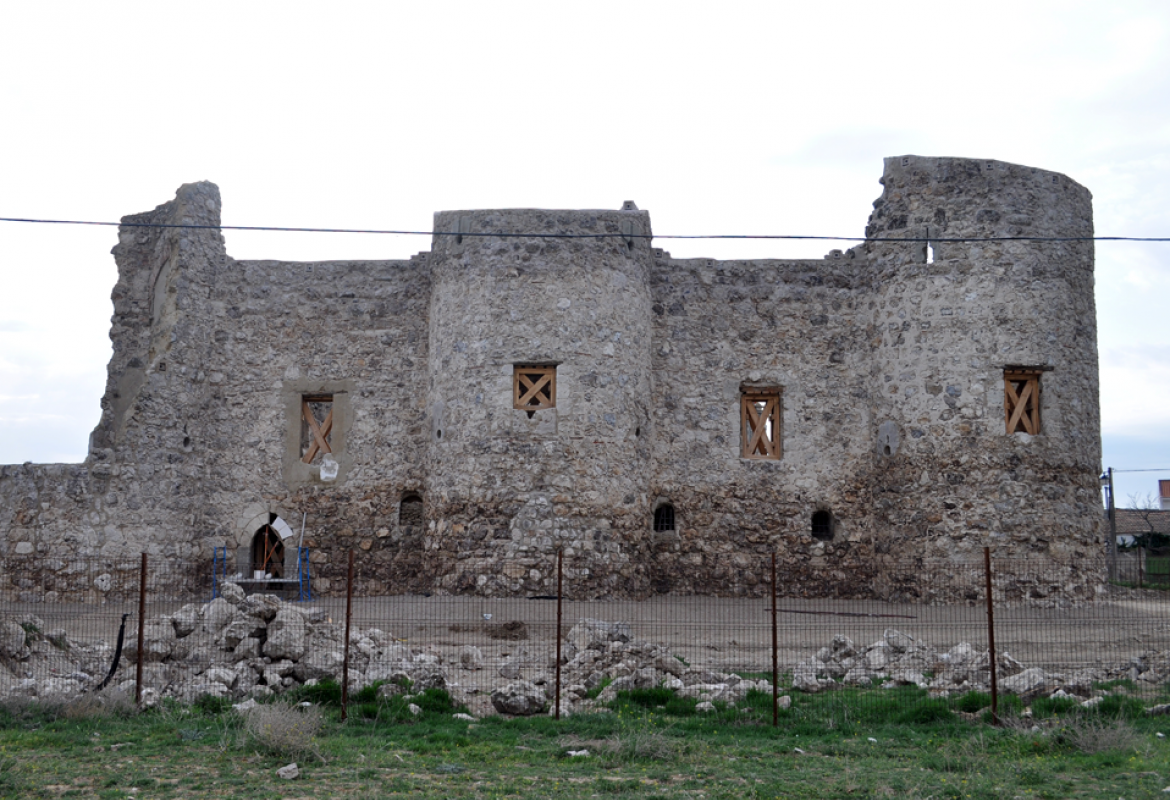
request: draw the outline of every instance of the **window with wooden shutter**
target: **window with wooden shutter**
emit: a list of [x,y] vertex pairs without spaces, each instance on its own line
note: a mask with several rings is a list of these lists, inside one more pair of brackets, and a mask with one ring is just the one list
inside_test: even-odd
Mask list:
[[514,408],[528,412],[530,419],[537,410],[553,408],[556,406],[556,367],[547,365],[514,365]]
[[333,420],[333,394],[328,394],[302,395],[301,412],[301,461],[307,464],[312,463],[317,456],[332,453],[331,447]]
[[1034,435],[1040,433],[1040,371],[1016,371],[1004,370],[1006,434],[1022,432]]
[[745,458],[778,460],[781,456],[780,395],[779,389],[744,389],[741,398],[741,456]]

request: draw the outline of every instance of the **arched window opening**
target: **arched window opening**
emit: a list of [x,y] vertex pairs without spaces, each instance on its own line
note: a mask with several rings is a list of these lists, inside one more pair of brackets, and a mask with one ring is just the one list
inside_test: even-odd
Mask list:
[[408,493],[403,495],[400,505],[399,518],[399,524],[404,525],[416,526],[424,524],[424,508],[423,501],[420,495],[416,493]]
[[668,503],[660,506],[654,510],[653,529],[656,532],[675,531],[675,511],[674,506]]
[[252,567],[254,575],[269,576],[273,578],[283,578],[284,572],[284,544],[279,534],[271,525],[265,524],[255,534],[252,541]]
[[833,529],[832,518],[830,512],[825,510],[820,510],[813,513],[812,518],[812,534],[814,538],[820,541],[830,541],[833,537]]

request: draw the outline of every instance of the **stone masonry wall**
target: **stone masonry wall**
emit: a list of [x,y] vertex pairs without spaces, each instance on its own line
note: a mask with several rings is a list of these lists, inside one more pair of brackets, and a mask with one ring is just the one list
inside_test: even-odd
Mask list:
[[[1096,485],[1100,454],[1091,240],[1092,220],[1089,192],[1062,175],[996,162],[906,156],[888,160],[865,244],[815,261],[675,259],[650,245],[650,216],[629,202],[617,211],[442,211],[431,250],[405,261],[295,263],[233,260],[223,251],[216,186],[192,183],[155,211],[125,218],[118,243],[110,379],[85,464],[0,466],[0,558],[22,577],[0,591],[30,596],[52,584],[59,595],[99,600],[115,590],[65,576],[71,559],[105,559],[117,575],[143,550],[210,577],[212,549],[227,547],[229,572],[249,572],[252,536],[273,518],[282,517],[299,537],[302,517],[317,593],[340,591],[349,549],[358,552],[363,592],[423,591],[548,594],[555,589],[554,554],[563,549],[578,596],[684,593],[759,594],[765,587],[761,564],[775,550],[790,594],[849,593],[932,599],[963,595],[963,587],[918,586],[916,559],[971,559],[987,544],[1001,557],[1039,555],[1071,561],[1063,592],[1088,598],[1102,579],[1095,569],[1075,567],[1102,548]],[[740,457],[740,392],[762,385],[781,391],[781,459]],[[1010,364],[1042,368],[1042,433],[1005,434],[1002,372]],[[332,395],[337,478],[323,481],[320,460],[300,462],[300,399]],[[513,371],[517,364],[556,365],[557,407],[529,413],[512,408]],[[675,508],[675,530],[653,531],[654,510],[665,503]],[[828,512],[832,531],[812,536],[813,512]],[[285,572],[295,573],[295,540],[286,541]],[[1006,236],[1048,240],[946,241],[951,238]],[[401,513],[407,496],[422,498],[422,513]]]
[[[1100,432],[1092,241],[1066,239],[1093,236],[1090,192],[1060,174],[992,161],[906,157],[886,160],[883,196],[875,204],[867,236],[925,235],[938,241],[930,264],[921,245],[871,244],[868,255],[876,276],[875,329],[880,332],[873,363],[877,422],[892,421],[900,432],[901,448],[892,458],[879,458],[873,479],[878,552],[894,560],[918,557],[975,557],[985,544],[1004,556],[1046,555],[1074,561],[1101,553],[1099,486]],[[1041,367],[1041,434],[1005,434],[1003,372],[1008,364]],[[1042,240],[951,242],[946,238],[1036,237]]]

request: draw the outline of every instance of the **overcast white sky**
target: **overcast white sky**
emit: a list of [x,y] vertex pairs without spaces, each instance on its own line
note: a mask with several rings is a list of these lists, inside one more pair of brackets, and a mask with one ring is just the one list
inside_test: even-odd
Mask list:
[[[221,186],[225,224],[430,230],[435,210],[506,207],[616,208],[627,198],[650,210],[656,233],[862,234],[885,156],[907,154],[993,158],[1063,172],[1093,191],[1098,235],[1170,236],[1170,2],[839,2],[835,3],[539,2],[233,3],[7,3],[0,12],[0,216],[111,220],[167,202],[180,184],[208,178]],[[0,463],[81,461],[98,414],[108,354],[116,229],[0,223]],[[1170,468],[1170,244],[1097,244],[1097,278],[1105,463],[1120,469]],[[228,252],[238,258],[401,258],[430,246],[426,237],[227,232]],[[834,244],[659,242],[677,256],[821,257]],[[1153,492],[1169,471],[1120,475],[1117,497]]]

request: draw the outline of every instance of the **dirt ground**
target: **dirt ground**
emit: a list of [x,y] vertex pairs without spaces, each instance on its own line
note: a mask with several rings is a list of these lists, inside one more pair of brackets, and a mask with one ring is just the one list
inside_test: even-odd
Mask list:
[[[466,644],[480,648],[486,668],[478,671],[450,670],[464,689],[488,689],[502,683],[497,668],[510,659],[519,663],[522,678],[551,674],[557,617],[556,599],[397,596],[353,599],[353,629],[378,628],[413,647],[435,649],[449,660]],[[1160,593],[1131,591],[1119,596],[1067,609],[1045,609],[1022,606],[995,609],[996,650],[1007,653],[1025,664],[1059,672],[1090,667],[1117,668],[1149,650],[1170,650],[1170,600]],[[772,664],[772,617],[768,600],[665,596],[646,601],[564,601],[561,627],[565,632],[583,618],[629,622],[635,638],[666,645],[690,665],[727,671],[770,672]],[[984,606],[930,606],[864,601],[780,599],[776,618],[777,656],[783,672],[827,644],[837,634],[847,635],[860,646],[877,641],[888,627],[898,629],[943,652],[963,640],[981,649],[987,646],[987,616]],[[47,629],[64,628],[72,638],[115,640],[121,613],[130,612],[126,640],[135,636],[136,607],[98,607],[73,604],[16,604],[0,607],[0,613],[11,618],[27,611],[44,619]],[[345,621],[345,599],[330,598],[311,604],[323,608],[334,622]],[[147,619],[175,610],[179,603],[149,603]]]

